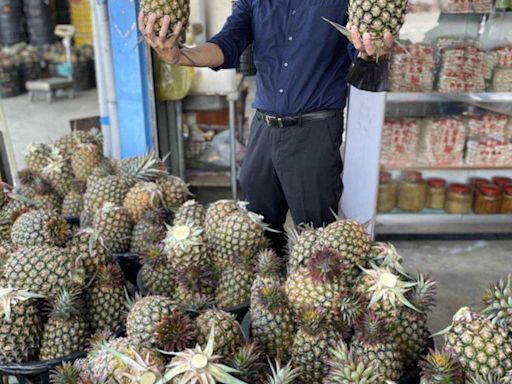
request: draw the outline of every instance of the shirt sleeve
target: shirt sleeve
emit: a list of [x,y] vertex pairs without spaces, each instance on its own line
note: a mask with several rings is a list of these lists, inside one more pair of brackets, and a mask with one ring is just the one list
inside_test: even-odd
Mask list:
[[251,0],[238,0],[235,5],[232,14],[228,19],[223,28],[220,32],[209,40],[209,42],[217,45],[222,51],[224,55],[224,62],[222,66],[212,69],[216,70],[232,68],[237,68],[240,63],[240,57],[246,48],[253,42],[252,17],[252,11]]
[[350,58],[352,61],[352,63],[355,63],[359,54],[359,52],[350,41],[347,46],[348,53]]

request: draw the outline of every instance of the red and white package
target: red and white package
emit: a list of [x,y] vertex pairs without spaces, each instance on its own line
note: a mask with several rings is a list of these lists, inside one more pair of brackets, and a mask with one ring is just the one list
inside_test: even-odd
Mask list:
[[439,75],[438,90],[445,93],[470,92],[478,92],[485,91],[486,85],[486,78],[488,78],[491,72],[491,63],[487,54],[483,49],[470,45],[457,47],[443,48],[440,52],[441,58],[441,62]]
[[384,126],[382,139],[381,152],[381,164],[385,167],[406,167],[416,165],[417,149],[420,136],[421,128],[420,120],[408,118],[402,119],[386,119]]
[[464,152],[466,137],[466,130],[463,118],[459,117],[445,117],[441,118],[426,119],[421,134],[419,148],[419,162],[421,165],[434,166],[459,166],[463,164]]
[[424,44],[408,44],[403,46],[397,46],[394,51],[391,60],[390,82],[392,92],[431,92],[434,87],[435,51],[432,46]]
[[494,49],[494,53],[496,64],[497,67],[504,68],[512,68],[512,45],[509,45],[500,47]]
[[502,137],[485,136],[478,138],[469,140],[467,147],[466,164],[470,166],[509,166],[512,162],[512,144],[510,138]]
[[504,115],[492,114],[486,114],[488,115],[471,116],[467,118],[468,136],[473,138],[479,136],[495,136],[502,137],[506,135],[508,120],[508,116]]
[[493,7],[493,0],[443,0],[441,5],[444,12],[449,13],[482,13],[491,12]]
[[491,91],[494,92],[512,92],[512,68],[504,68],[500,67],[495,69],[492,80]]

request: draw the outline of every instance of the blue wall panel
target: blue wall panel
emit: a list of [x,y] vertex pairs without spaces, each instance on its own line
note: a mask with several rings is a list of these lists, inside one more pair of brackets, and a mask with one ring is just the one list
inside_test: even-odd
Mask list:
[[141,155],[152,149],[152,137],[150,103],[147,73],[147,63],[145,55],[145,47],[141,40],[137,27],[138,1],[130,0],[109,0],[108,4],[114,69],[117,99],[122,157]]

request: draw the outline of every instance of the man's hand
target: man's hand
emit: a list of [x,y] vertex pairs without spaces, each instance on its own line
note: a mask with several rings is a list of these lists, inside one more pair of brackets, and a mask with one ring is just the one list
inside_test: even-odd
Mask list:
[[355,48],[360,52],[360,56],[365,60],[374,59],[380,58],[388,56],[392,47],[394,42],[394,38],[390,32],[385,32],[383,39],[384,43],[384,47],[377,52],[377,48],[373,42],[369,33],[364,33],[361,40],[357,27],[349,24],[347,27],[351,34],[351,40]]
[[154,26],[157,18],[156,14],[151,14],[146,25],[144,19],[144,13],[141,11],[138,18],[138,23],[139,29],[145,40],[161,57],[167,63],[176,65],[180,65],[181,61],[181,52],[179,46],[179,41],[182,31],[184,25],[180,22],[178,23],[176,28],[170,36],[167,36],[169,29],[171,19],[168,15],[164,16],[161,29],[157,37],[154,31]]

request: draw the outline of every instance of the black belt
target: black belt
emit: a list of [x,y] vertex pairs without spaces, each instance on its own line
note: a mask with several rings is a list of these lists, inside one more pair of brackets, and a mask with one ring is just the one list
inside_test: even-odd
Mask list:
[[258,119],[264,120],[269,127],[276,127],[280,128],[293,126],[297,125],[302,122],[325,119],[337,116],[341,112],[337,110],[326,110],[318,111],[297,116],[277,116],[269,114],[259,110],[257,110],[256,115]]

